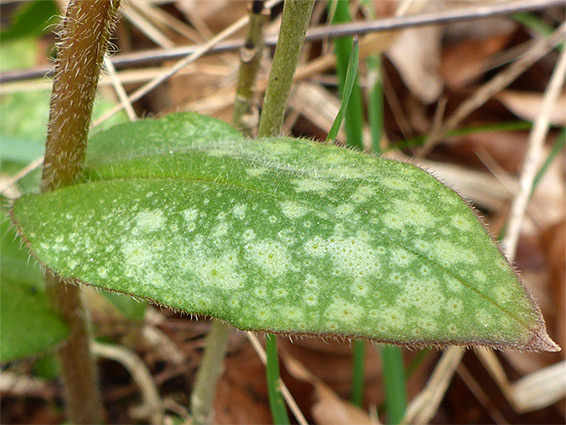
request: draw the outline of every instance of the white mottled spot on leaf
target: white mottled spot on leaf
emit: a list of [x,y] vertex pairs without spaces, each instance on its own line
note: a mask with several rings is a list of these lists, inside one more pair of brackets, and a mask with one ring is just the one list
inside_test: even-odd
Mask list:
[[152,211],[144,211],[137,214],[136,219],[136,230],[147,233],[153,232],[162,229],[166,221],[166,219],[163,214],[162,210],[156,210]]
[[330,190],[335,188],[335,185],[331,183],[316,179],[304,178],[306,179],[297,179],[291,182],[296,185],[296,192],[317,192],[323,194]]
[[232,213],[236,218],[240,219],[240,220],[245,218],[247,206],[244,204],[237,204],[233,207],[232,212]]
[[251,243],[250,257],[256,264],[262,268],[265,273],[272,277],[277,277],[285,274],[289,265],[289,254],[286,248],[281,243],[267,239]]
[[293,201],[285,201],[280,203],[283,214],[287,217],[291,219],[301,218],[309,212],[309,209],[305,206],[297,202]]

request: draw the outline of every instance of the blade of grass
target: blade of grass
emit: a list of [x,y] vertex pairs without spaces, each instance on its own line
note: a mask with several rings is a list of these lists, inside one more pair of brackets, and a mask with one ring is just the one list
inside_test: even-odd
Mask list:
[[290,422],[286,407],[281,395],[279,376],[279,368],[277,346],[276,335],[266,334],[266,341],[267,367],[267,378],[270,406],[274,424],[289,424]]
[[553,28],[535,16],[531,13],[527,12],[513,14],[512,18],[517,22],[531,30],[535,31],[544,36],[550,36],[553,32]]
[[[357,74],[355,78],[347,108],[344,113],[345,119],[345,128],[347,139],[347,144],[360,149],[364,148],[362,135],[363,123],[363,114],[361,93],[357,79]],[[346,86],[346,78],[349,60],[352,52],[352,45],[353,41],[352,37],[346,37],[333,40],[337,62],[337,71],[339,83],[339,90],[343,99]],[[349,1],[343,0],[334,0],[329,10],[335,6],[335,12],[332,19],[333,24],[350,22]]]
[[364,389],[365,367],[364,369],[366,354],[366,342],[361,340],[354,341],[353,354],[353,372],[352,379],[351,402],[355,405],[361,407],[364,393]]
[[344,85],[344,88],[341,101],[341,105],[338,113],[328,134],[327,142],[333,143],[335,141],[344,118],[345,113],[348,109],[349,102],[353,91],[357,76],[357,72],[359,59],[359,47],[358,38],[356,35],[353,40],[353,45],[347,68]]
[[401,348],[388,345],[383,345],[380,351],[382,359],[383,370],[383,374],[385,389],[388,423],[393,424],[399,424],[405,413],[407,403],[405,383],[406,381]]
[[[484,132],[503,131],[513,131],[530,130],[532,127],[532,123],[523,121],[514,121],[512,122],[507,122],[469,127],[464,127],[453,130],[446,133],[446,138],[462,136]],[[399,142],[386,149],[386,151],[396,150],[418,146],[422,146],[426,139],[427,135],[422,135]]]
[[[327,138],[327,142],[334,142],[337,136],[344,117],[348,145],[355,146],[362,149],[363,145],[362,139],[363,115],[359,85],[357,83],[357,74],[359,59],[359,48],[358,37],[354,36],[351,48],[348,39],[339,39],[334,42],[337,61],[337,69],[341,91],[341,105]],[[354,405],[361,406],[364,392],[364,372],[366,345],[365,341],[355,341],[353,351],[353,367],[351,400]],[[333,23],[350,21],[348,2],[339,0],[334,2],[329,6],[333,13]],[[348,63],[344,62],[348,56]]]

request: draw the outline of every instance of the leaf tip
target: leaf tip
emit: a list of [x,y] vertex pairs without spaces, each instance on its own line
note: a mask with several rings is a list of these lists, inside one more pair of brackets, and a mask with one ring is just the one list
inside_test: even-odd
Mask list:
[[533,331],[533,336],[527,345],[526,349],[534,351],[561,352],[561,347],[553,341],[547,333],[546,328],[544,324],[542,324]]

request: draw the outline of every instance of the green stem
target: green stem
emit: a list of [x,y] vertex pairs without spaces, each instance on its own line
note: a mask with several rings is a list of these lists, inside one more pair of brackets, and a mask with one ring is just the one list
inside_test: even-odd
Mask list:
[[399,424],[404,416],[407,404],[405,382],[405,376],[402,353],[399,347],[386,345],[381,348],[382,366],[385,389],[388,423],[393,424]]
[[353,404],[361,407],[362,406],[364,391],[365,366],[366,348],[366,342],[361,340],[354,341],[353,354],[353,368],[352,383],[351,400]]
[[263,27],[267,16],[263,13],[262,2],[255,1],[254,6],[259,3],[259,10],[252,9],[249,15],[249,25],[246,37],[245,45],[240,51],[240,60],[239,77],[236,92],[236,96],[232,124],[245,135],[249,137],[253,137],[258,125],[258,115],[257,108],[254,101],[254,90],[258,72],[260,67],[264,44],[263,41]]
[[269,394],[270,406],[274,424],[290,424],[289,418],[285,404],[281,396],[279,367],[276,335],[267,334],[266,337],[267,373],[267,381]]
[[[284,120],[285,109],[289,96],[294,75],[302,49],[307,28],[309,24],[315,0],[285,0],[283,8],[283,13],[279,37],[266,90],[259,128],[258,137],[264,137],[275,136],[279,134]],[[266,341],[267,345],[267,364],[266,369],[271,411],[275,423],[290,423],[281,395],[279,383],[279,372],[276,339],[274,335],[267,335]]]
[[290,92],[293,78],[302,49],[307,28],[309,24],[315,0],[285,0],[284,5],[280,33],[266,90],[258,134],[259,138],[279,135],[282,126],[287,102]]
[[[382,65],[381,56],[377,54],[369,56],[366,60],[367,66],[367,78],[369,90],[368,96],[369,116],[369,121],[371,132],[371,151],[377,154],[381,153],[381,141],[383,130],[383,90]],[[374,5],[371,0],[362,0],[362,4],[368,19],[372,20],[376,19],[376,13]]]
[[378,54],[367,58],[368,82],[370,89],[368,98],[369,96],[369,120],[371,132],[371,140],[372,152],[377,154],[381,153],[381,143],[383,128],[383,101],[381,69],[381,58]]
[[231,331],[230,327],[217,320],[213,320],[212,326],[206,339],[206,347],[204,353],[203,359],[199,367],[196,377],[194,388],[191,395],[191,401],[192,419],[194,424],[208,424],[214,422],[211,414],[216,388],[216,384],[222,372],[222,365],[228,346],[229,338]]
[[[263,2],[254,0],[249,16],[249,24],[245,46],[240,53],[241,60],[232,124],[246,135],[251,138],[257,127],[257,119],[253,120],[255,116],[253,99],[254,95],[254,88],[260,64],[263,47],[262,33],[265,20],[263,12]],[[217,320],[213,320],[211,329],[206,339],[206,346],[202,362],[199,367],[191,397],[191,407],[194,424],[204,424],[213,423],[212,412],[217,383],[222,371],[222,365],[227,350],[231,328]]]
[[[120,1],[94,0],[73,0],[68,6],[63,29],[52,92],[41,191],[48,192],[74,183],[83,167],[90,121],[102,62],[117,15]],[[54,274],[47,270],[45,279],[48,293],[56,309],[68,324],[71,331],[69,339],[57,352],[61,366],[62,378],[67,405],[67,414],[70,422],[76,424],[87,424],[100,423],[103,411],[95,364],[90,351],[91,336],[87,315],[81,301],[79,287],[65,284]]]
[[[344,125],[346,133],[348,145],[361,149],[364,149],[362,132],[364,123],[361,92],[359,86],[357,76],[349,100],[348,106],[345,111],[345,120]],[[337,62],[337,71],[339,83],[339,92],[343,97],[349,60],[351,54],[353,41],[352,37],[345,37],[334,40],[334,45]],[[351,22],[349,11],[349,1],[343,0],[333,0],[336,4],[335,12],[331,23],[344,23]]]

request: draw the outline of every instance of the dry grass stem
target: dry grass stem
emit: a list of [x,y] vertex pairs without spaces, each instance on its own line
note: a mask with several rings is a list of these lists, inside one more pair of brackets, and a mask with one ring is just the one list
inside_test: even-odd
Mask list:
[[174,47],[174,43],[168,39],[165,35],[133,7],[134,2],[131,4],[125,3],[123,7],[123,12],[124,16],[150,39],[159,46],[165,49],[168,49]]
[[136,408],[136,412],[131,415],[139,419],[144,418],[150,418],[151,423],[155,425],[162,424],[164,417],[163,404],[158,390],[151,374],[144,362],[136,353],[122,346],[112,345],[93,342],[92,347],[93,353],[98,356],[116,361],[123,365],[127,369],[138,386],[142,395],[144,402],[142,406]]
[[5,180],[0,188],[0,193],[4,194],[15,184],[20,180],[39,167],[43,164],[44,157],[40,157],[30,163],[18,172],[9,178]]
[[467,386],[468,388],[486,409],[486,410],[492,418],[497,424],[507,424],[509,423],[502,414],[500,410],[492,403],[489,397],[474,377],[464,365],[461,363],[457,370],[457,373]]
[[452,378],[460,363],[464,353],[465,349],[458,347],[451,347],[445,351],[433,372],[424,389],[409,403],[405,416],[401,422],[402,425],[411,424],[428,424],[436,412],[443,398]]
[[111,83],[123,107],[127,114],[130,121],[136,121],[138,117],[137,116],[129,99],[121,81],[116,72],[115,68],[112,63],[111,59],[107,55],[104,58],[104,66],[110,78]]
[[540,39],[519,59],[479,88],[474,94],[461,104],[441,128],[433,132],[429,135],[425,144],[416,155],[422,157],[426,156],[441,140],[447,132],[454,129],[459,125],[474,111],[483,105],[487,101],[510,84],[520,75],[533,64],[545,55],[563,40],[566,30],[566,23],[563,23],[550,37]]
[[203,38],[194,30],[188,25],[187,25],[170,14],[165,12],[160,8],[150,3],[146,0],[137,0],[133,4],[140,12],[149,17],[152,17],[156,26],[162,27],[164,31],[167,27],[171,29],[194,43],[202,41]]
[[[318,41],[333,38],[402,29],[406,28],[445,24],[467,20],[500,16],[524,11],[544,9],[554,6],[562,6],[562,0],[539,0],[535,3],[530,0],[523,0],[496,5],[473,7],[444,12],[439,12],[416,15],[342,24],[327,27],[326,25],[312,28],[306,35],[306,41]],[[155,50],[118,55],[114,61],[116,66],[138,66],[159,63],[169,60],[173,60],[185,57],[203,49],[205,45],[179,47],[173,51]],[[0,81],[4,82],[37,78],[50,75],[50,68],[42,67],[30,70],[2,73]],[[213,53],[239,50],[244,44],[244,40],[240,39],[223,43],[218,43],[206,50],[206,53]],[[277,37],[268,37],[264,40],[267,46],[274,46],[277,41]],[[273,2],[266,2],[266,8],[273,8]],[[282,0],[271,0],[276,4]]]
[[520,182],[520,192],[513,202],[509,216],[507,232],[503,240],[502,244],[506,251],[507,257],[514,260],[521,227],[523,219],[531,194],[535,177],[543,158],[543,148],[549,128],[549,116],[551,113],[558,95],[563,87],[566,74],[566,52],[563,50],[560,56],[544,95],[542,106],[529,137],[528,146],[528,150],[523,165]]

